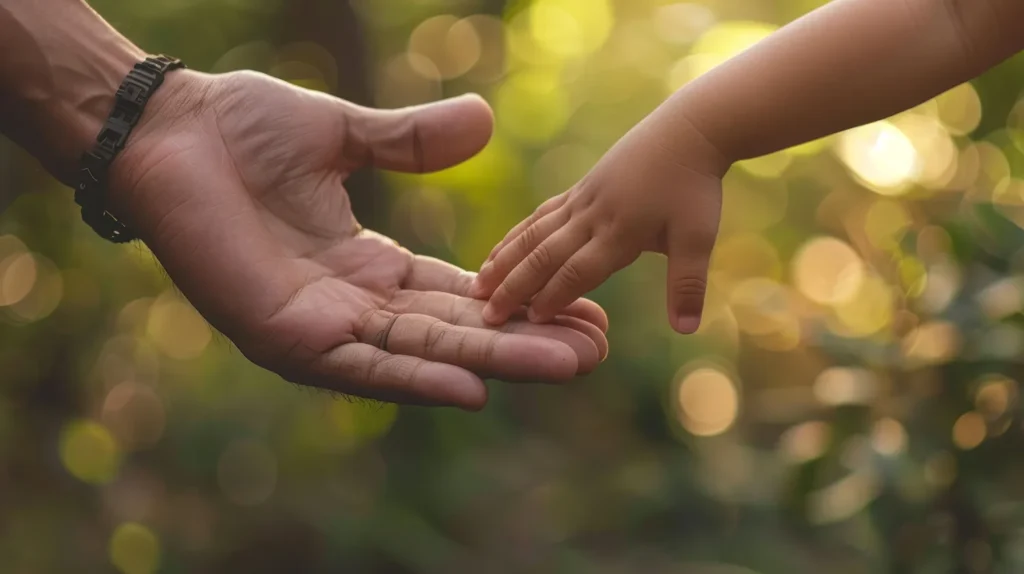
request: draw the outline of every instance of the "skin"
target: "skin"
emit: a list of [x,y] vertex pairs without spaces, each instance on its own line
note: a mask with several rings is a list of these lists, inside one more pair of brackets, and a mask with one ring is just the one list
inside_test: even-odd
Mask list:
[[[607,319],[599,306],[586,300],[576,301],[546,325],[516,319],[497,329],[482,320],[483,303],[467,297],[473,275],[440,261],[412,254],[385,236],[362,228],[352,214],[344,182],[353,171],[367,166],[420,173],[452,166],[473,156],[489,141],[492,125],[491,111],[479,97],[469,96],[422,107],[391,111],[372,110],[251,72],[211,75],[176,70],[156,94],[109,174],[107,202],[111,211],[139,234],[194,306],[251,360],[294,382],[384,401],[478,409],[487,401],[486,377],[526,381],[563,382],[593,369],[607,353]],[[6,105],[0,126],[64,182],[72,184],[78,157],[90,145],[112,105],[112,95],[131,65],[145,56],[78,0],[1,0],[0,9],[0,93]],[[389,323],[387,351],[376,346]],[[63,18],[50,22],[54,10],[60,10]]]
[[668,315],[671,326],[680,333],[693,333],[699,326],[705,298],[708,267],[720,220],[723,177],[735,161],[757,157],[890,116],[921,103],[977,75],[1024,49],[1024,3],[1019,0],[836,0],[789,25],[756,46],[685,86],[620,140],[579,184],[545,203],[497,244],[473,284],[472,295],[489,301],[483,315],[492,325],[504,323],[522,304],[529,304],[529,319],[543,322],[649,250],[668,256]]

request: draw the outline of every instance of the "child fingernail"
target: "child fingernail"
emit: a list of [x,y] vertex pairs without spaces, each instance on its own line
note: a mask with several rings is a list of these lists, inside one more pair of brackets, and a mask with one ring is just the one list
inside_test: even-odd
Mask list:
[[539,314],[531,307],[527,311],[527,316],[528,320],[534,323],[541,323]]
[[491,324],[495,324],[499,323],[499,318],[496,310],[489,302],[484,308],[482,314],[485,321]]
[[677,332],[684,334],[692,334],[696,332],[700,325],[700,317],[696,316],[676,316],[674,327]]

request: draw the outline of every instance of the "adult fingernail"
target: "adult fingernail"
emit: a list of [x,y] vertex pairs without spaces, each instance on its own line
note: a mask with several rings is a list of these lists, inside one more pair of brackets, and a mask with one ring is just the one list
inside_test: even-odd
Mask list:
[[682,334],[693,334],[698,330],[701,320],[699,316],[676,316],[674,322],[673,326],[676,331]]

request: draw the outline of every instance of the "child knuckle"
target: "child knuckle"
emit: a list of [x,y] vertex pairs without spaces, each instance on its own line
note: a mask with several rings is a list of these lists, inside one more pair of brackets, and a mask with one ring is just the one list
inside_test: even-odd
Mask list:
[[551,266],[552,258],[549,248],[543,244],[539,244],[527,257],[525,263],[532,272],[539,273]]
[[676,295],[685,296],[703,296],[706,292],[707,288],[707,284],[706,280],[700,277],[692,275],[675,276],[671,281],[671,288]]

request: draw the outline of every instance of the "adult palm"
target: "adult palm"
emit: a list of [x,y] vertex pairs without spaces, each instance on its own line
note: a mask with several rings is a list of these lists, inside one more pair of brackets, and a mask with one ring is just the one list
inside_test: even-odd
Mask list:
[[550,325],[535,325],[520,319],[493,330],[480,319],[483,303],[466,297],[473,276],[441,261],[413,255],[388,238],[361,227],[352,214],[344,181],[354,170],[367,166],[418,172],[440,169],[468,159],[486,144],[493,128],[490,110],[480,98],[465,97],[416,108],[393,111],[372,110],[251,72],[213,76],[186,71],[171,73],[110,173],[110,201],[115,212],[147,243],[184,294],[211,323],[229,337],[249,359],[295,382],[386,401],[479,408],[487,401],[483,377],[561,382],[592,369],[606,353],[606,317],[597,305],[581,299]]

